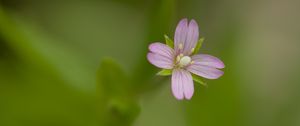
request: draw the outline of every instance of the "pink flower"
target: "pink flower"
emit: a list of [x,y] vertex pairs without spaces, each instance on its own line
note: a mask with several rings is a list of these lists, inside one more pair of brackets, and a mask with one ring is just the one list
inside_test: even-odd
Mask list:
[[225,67],[221,60],[213,56],[205,54],[193,54],[199,49],[196,49],[199,37],[199,31],[198,26],[195,20],[191,20],[189,23],[187,19],[182,19],[177,26],[175,33],[174,40],[174,49],[169,45],[163,44],[158,42],[150,44],[149,48],[150,52],[147,55],[149,62],[157,67],[164,69],[170,70],[172,75],[171,83],[172,91],[173,95],[179,100],[186,99],[191,99],[194,92],[194,88],[193,79],[192,75],[197,75],[209,79],[216,79],[223,75],[224,71],[218,70]]

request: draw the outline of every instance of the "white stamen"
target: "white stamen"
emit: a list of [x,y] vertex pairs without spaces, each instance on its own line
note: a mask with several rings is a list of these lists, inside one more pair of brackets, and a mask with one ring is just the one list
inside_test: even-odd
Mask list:
[[183,44],[181,42],[178,47],[179,49],[183,49]]
[[176,62],[179,62],[181,58],[179,54],[176,58]]
[[192,59],[188,56],[184,56],[180,59],[179,64],[181,66],[185,66],[189,64],[190,64],[191,60]]

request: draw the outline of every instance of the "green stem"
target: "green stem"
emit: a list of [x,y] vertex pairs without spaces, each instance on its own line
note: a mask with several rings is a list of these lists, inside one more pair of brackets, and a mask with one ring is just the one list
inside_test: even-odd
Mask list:
[[163,42],[164,40],[164,34],[170,33],[170,27],[172,26],[173,18],[174,20],[176,0],[158,0],[153,2],[154,3],[151,7],[149,19],[148,35],[146,40],[142,48],[144,49],[142,49],[139,62],[137,63],[132,76],[133,82],[133,87],[136,88],[136,91],[143,92],[147,90],[148,84],[151,84],[151,79],[152,81],[153,77],[157,71],[152,65],[150,65],[146,58],[146,57],[148,50],[148,45],[153,42],[161,40],[159,41]]

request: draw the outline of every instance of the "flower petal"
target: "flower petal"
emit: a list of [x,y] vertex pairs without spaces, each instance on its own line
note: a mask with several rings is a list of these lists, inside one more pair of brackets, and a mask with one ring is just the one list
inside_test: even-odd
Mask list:
[[209,79],[216,79],[223,75],[224,72],[213,67],[202,65],[197,64],[193,64],[189,66],[186,69],[191,72],[199,76]]
[[185,97],[187,99],[191,99],[193,95],[194,91],[194,87],[192,78],[191,74],[187,71],[182,69],[174,69],[172,75],[172,92],[175,97],[179,100],[181,100]]
[[147,58],[149,62],[157,67],[165,69],[172,69],[173,67],[173,61],[170,57],[166,57],[162,55],[150,52],[150,53],[147,54]]
[[199,54],[192,56],[192,62],[193,60],[195,65],[199,65],[208,66],[216,68],[224,68],[225,66],[223,62],[219,59],[216,57],[210,55],[204,54]]
[[176,28],[175,34],[174,37],[174,44],[175,50],[177,53],[181,53],[182,50],[179,49],[179,45],[182,44],[182,46],[183,46],[186,40],[188,28],[188,21],[185,17],[185,19],[182,19],[178,24]]
[[183,91],[183,79],[181,73],[181,71],[177,69],[174,69],[172,73],[172,83],[171,88],[172,86],[172,92],[175,97],[179,100],[182,100],[184,98]]
[[196,48],[195,47],[197,43],[199,38],[199,30],[198,25],[196,21],[192,19],[189,24],[188,26],[187,35],[186,41],[185,41],[183,53],[186,55],[190,55],[192,52],[192,48]]
[[186,81],[183,86],[184,91],[184,95],[186,99],[190,100],[192,98],[194,91],[194,87],[193,80],[191,74],[191,73],[185,70],[183,71],[182,71],[184,76],[186,77],[183,77],[187,79],[185,79]]
[[155,43],[153,43],[149,45],[149,50],[154,53],[159,54],[163,56],[168,57],[172,59],[174,58],[174,50],[168,46],[164,44],[157,42]]

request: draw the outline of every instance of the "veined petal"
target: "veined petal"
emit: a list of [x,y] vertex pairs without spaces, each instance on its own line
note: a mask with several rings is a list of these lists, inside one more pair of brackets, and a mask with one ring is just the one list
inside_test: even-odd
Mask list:
[[179,100],[181,100],[185,98],[187,99],[191,99],[193,95],[194,91],[194,87],[192,78],[191,74],[187,71],[183,69],[174,69],[172,75],[172,83],[171,88],[172,86],[172,92],[175,97]]
[[224,72],[213,67],[202,65],[197,64],[193,64],[189,66],[186,69],[191,72],[199,76],[209,79],[216,79],[223,75]]
[[186,40],[184,44],[184,48],[183,53],[186,55],[190,55],[192,52],[192,48],[195,48],[199,38],[199,30],[198,25],[196,21],[192,19],[189,24],[188,27]]
[[164,56],[159,54],[150,52],[150,53],[147,54],[147,58],[149,62],[157,67],[165,69],[172,69],[173,67],[173,60],[169,57]]
[[183,79],[181,73],[181,71],[177,69],[174,69],[172,73],[172,79],[171,81],[172,85],[171,83],[172,91],[173,95],[177,98],[175,99],[182,100],[184,98],[183,89]]
[[191,73],[185,70],[183,71],[181,72],[183,72],[183,76],[186,76],[184,77],[186,81],[183,86],[184,91],[184,95],[186,99],[190,100],[192,97],[194,93],[194,86],[192,77]]
[[[179,53],[177,52],[181,53],[184,46],[185,41],[186,41],[188,26],[188,21],[185,17],[185,19],[182,19],[178,24],[176,28],[175,34],[174,37],[174,47],[176,52]],[[179,46],[181,43],[182,49],[179,49]]]
[[210,55],[204,54],[199,54],[192,56],[192,62],[193,60],[195,65],[199,65],[208,66],[216,68],[224,68],[225,66],[223,62],[219,59],[216,57]]
[[164,44],[157,42],[155,43],[153,43],[149,45],[149,50],[154,53],[159,54],[163,56],[168,57],[172,59],[174,58],[174,50],[168,46]]

